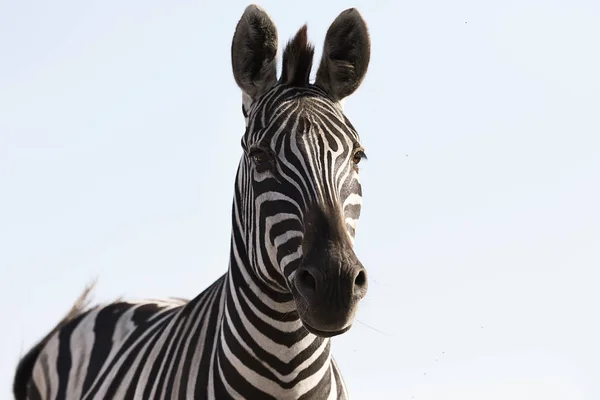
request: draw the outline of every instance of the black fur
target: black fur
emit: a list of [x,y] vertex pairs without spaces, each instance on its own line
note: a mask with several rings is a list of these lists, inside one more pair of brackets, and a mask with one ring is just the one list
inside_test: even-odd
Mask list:
[[309,77],[312,67],[314,52],[314,46],[308,42],[307,35],[307,27],[305,24],[297,33],[293,39],[289,41],[284,51],[283,55],[282,74],[280,79],[280,83],[295,86],[306,86],[309,82]]

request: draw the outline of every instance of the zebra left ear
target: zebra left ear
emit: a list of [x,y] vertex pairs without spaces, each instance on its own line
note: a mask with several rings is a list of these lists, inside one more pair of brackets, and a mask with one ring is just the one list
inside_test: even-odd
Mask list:
[[366,24],[357,9],[352,8],[342,12],[335,20],[327,31],[322,57],[314,84],[326,90],[333,96],[336,101],[340,101],[354,92],[360,85],[366,74],[370,59],[370,39]]
[[277,29],[269,16],[261,7],[254,5],[249,5],[238,23],[234,35],[231,49],[233,74],[236,82],[244,93],[244,103],[254,101],[266,90],[273,86],[276,82],[276,59],[278,43]]

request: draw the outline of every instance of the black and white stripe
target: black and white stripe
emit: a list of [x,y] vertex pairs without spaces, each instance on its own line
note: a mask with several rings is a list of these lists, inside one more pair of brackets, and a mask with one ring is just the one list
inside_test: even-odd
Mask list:
[[361,192],[357,165],[365,155],[357,133],[343,113],[340,101],[356,90],[363,78],[369,62],[369,39],[364,20],[354,8],[343,12],[330,27],[316,81],[308,83],[314,50],[306,38],[306,26],[284,48],[282,78],[276,79],[277,32],[269,16],[257,6],[249,6],[238,24],[232,46],[233,75],[243,92],[243,110],[247,128],[242,140],[243,155],[237,172],[233,203],[230,264],[227,272],[193,300],[152,300],[136,302],[121,301],[89,308],[85,304],[88,288],[67,316],[20,361],[13,388],[17,399],[339,399],[349,398],[339,371],[330,353],[330,338],[351,328],[356,308],[367,289],[366,272],[352,249],[356,224],[360,214]]

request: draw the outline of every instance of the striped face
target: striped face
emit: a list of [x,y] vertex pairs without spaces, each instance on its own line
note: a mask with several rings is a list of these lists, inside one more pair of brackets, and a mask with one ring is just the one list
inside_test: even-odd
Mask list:
[[366,291],[366,273],[352,250],[356,223],[360,215],[361,193],[358,171],[364,152],[357,133],[343,113],[339,105],[329,99],[325,92],[316,87],[295,88],[280,85],[275,87],[249,110],[247,131],[241,142],[245,153],[239,170],[247,183],[247,206],[252,212],[245,230],[252,232],[247,248],[256,250],[251,256],[254,272],[265,282],[278,290],[290,291],[294,296],[300,316],[308,329],[320,334],[337,333],[348,328],[355,309],[347,307],[363,297]]
[[272,70],[268,68],[276,53],[276,32],[262,9],[250,6],[237,27],[232,48],[232,59],[235,80],[243,91],[243,109],[247,127],[242,142],[244,153],[239,167],[236,194],[237,220],[244,235],[244,243],[254,275],[274,291],[292,293],[299,317],[309,331],[320,336],[331,336],[344,332],[350,328],[359,301],[367,292],[367,273],[353,251],[355,229],[360,213],[362,193],[358,173],[358,165],[365,155],[357,133],[343,113],[340,100],[358,88],[368,64],[368,35],[363,20],[355,9],[344,12],[333,23],[325,43],[325,51],[314,85],[307,82],[312,63],[313,49],[306,40],[306,27],[302,28],[284,50],[282,76],[275,82],[274,60]]

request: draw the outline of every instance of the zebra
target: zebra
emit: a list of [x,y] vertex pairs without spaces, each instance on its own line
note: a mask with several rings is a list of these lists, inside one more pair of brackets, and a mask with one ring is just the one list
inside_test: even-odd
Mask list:
[[192,300],[173,299],[132,302],[120,300],[105,305],[88,306],[89,286],[58,325],[20,360],[12,387],[16,399],[345,399],[350,396],[331,352],[330,338],[350,330],[359,303],[368,290],[367,272],[353,250],[356,224],[361,211],[362,193],[357,166],[366,156],[357,132],[343,112],[342,100],[355,92],[364,79],[370,59],[370,39],[366,24],[358,10],[350,8],[338,15],[326,33],[323,52],[314,83],[309,80],[315,47],[308,42],[306,25],[284,46],[281,74],[277,79],[278,35],[271,17],[258,5],[248,5],[236,27],[231,48],[233,76],[242,93],[242,109],[246,128],[240,144],[243,150],[235,180],[229,265],[226,273]]

